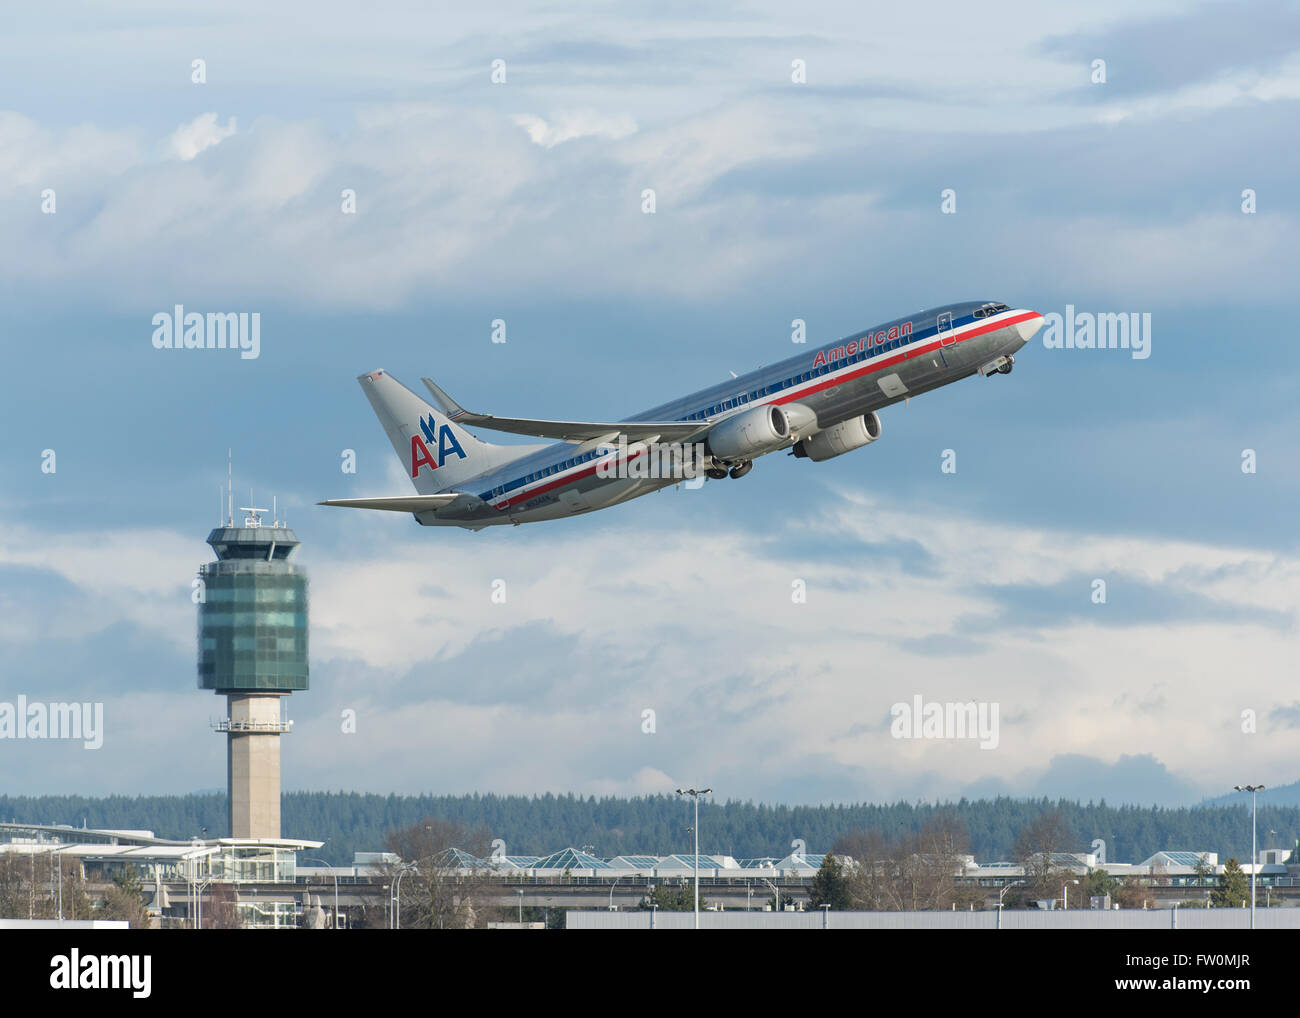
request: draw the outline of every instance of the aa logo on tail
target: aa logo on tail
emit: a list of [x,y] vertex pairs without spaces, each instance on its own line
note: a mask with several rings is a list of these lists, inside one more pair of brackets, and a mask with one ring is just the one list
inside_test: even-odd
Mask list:
[[[449,455],[453,453],[462,459],[467,457],[448,424],[436,425],[435,419],[431,415],[420,419],[420,427],[424,437],[413,435],[411,439],[411,475],[413,479],[417,477],[421,466],[427,465],[432,469],[436,469],[444,463]],[[430,452],[430,446],[436,446],[436,456]]]

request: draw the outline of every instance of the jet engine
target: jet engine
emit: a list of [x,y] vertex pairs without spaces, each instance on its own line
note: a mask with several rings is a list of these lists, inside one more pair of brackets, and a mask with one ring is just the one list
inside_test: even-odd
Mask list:
[[863,416],[850,419],[802,440],[795,447],[793,452],[796,457],[810,459],[815,462],[824,461],[869,444],[878,439],[881,433],[881,423],[876,413],[872,412]]
[[708,450],[716,460],[727,462],[748,461],[756,456],[771,452],[788,444],[790,437],[790,424],[783,409],[773,404],[754,407],[720,422],[709,431],[706,438]]

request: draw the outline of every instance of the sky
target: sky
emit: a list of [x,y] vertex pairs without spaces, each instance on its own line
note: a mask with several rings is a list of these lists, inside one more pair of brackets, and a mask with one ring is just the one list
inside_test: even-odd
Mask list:
[[[1286,2],[895,4],[674,3],[465,9],[417,4],[48,4],[7,11],[0,39],[0,331],[10,384],[0,405],[0,700],[102,702],[104,745],[0,740],[9,793],[177,793],[224,786],[223,701],[196,688],[196,610],[190,596],[232,450],[235,490],[282,507],[312,583],[311,688],[288,701],[284,787],[392,792],[644,794],[710,784],[721,798],[794,803],[925,800],[1004,794],[1183,805],[1247,782],[1294,782],[1300,738],[1296,627],[1300,614],[1296,346],[1287,340],[1296,264],[1300,12]],[[478,533],[418,527],[408,516],[317,508],[318,499],[408,493],[409,483],[354,378],[381,366],[413,387],[427,374],[471,409],[520,416],[613,420],[791,354],[793,320],[818,344],[936,304],[988,299],[1041,311],[1150,314],[1150,353],[1026,346],[1011,376],[976,377],[884,411],[881,441],[826,463],[766,456],[746,478],[657,494],[592,516]],[[153,317],[175,307],[260,314],[261,354],[153,348]],[[895,738],[892,709],[914,700],[997,706],[998,740]]]

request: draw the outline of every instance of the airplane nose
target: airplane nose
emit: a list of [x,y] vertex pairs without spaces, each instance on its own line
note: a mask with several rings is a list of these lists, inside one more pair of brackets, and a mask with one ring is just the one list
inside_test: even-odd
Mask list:
[[1033,318],[1024,320],[1018,323],[1015,327],[1023,342],[1028,343],[1039,330],[1043,327],[1044,319],[1042,315],[1038,314]]

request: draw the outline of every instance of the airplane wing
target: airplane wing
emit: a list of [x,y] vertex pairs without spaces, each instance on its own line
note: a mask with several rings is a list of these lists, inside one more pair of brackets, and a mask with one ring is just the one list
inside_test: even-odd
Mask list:
[[317,505],[382,510],[409,513],[418,513],[434,509],[439,509],[467,496],[463,493],[451,492],[440,494],[327,500],[316,503]]
[[577,422],[513,418],[469,412],[459,405],[430,379],[426,377],[421,379],[431,394],[435,404],[449,419],[462,426],[475,426],[505,432],[573,442],[603,439],[611,441],[624,434],[632,441],[641,440],[675,442],[683,442],[706,431],[711,422],[705,421],[615,422]]

